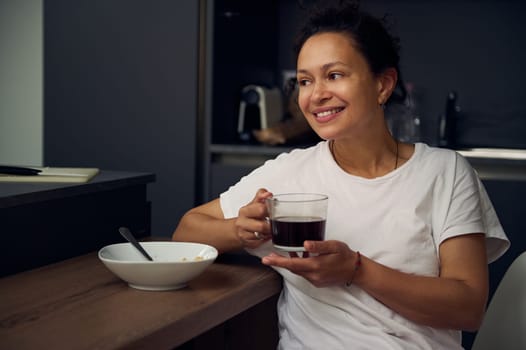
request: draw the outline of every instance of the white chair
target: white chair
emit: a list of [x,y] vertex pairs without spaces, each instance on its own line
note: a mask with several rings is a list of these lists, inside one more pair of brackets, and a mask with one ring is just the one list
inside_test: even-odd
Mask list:
[[526,252],[522,252],[514,261],[510,266],[498,286],[488,307],[483,323],[476,336],[471,350],[526,350]]

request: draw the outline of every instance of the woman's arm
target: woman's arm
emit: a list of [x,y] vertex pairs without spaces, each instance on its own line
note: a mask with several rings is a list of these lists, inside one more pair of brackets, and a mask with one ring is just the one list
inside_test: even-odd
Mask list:
[[418,323],[440,328],[468,330],[473,331],[479,328],[484,315],[488,293],[488,273],[486,256],[485,239],[484,234],[469,234],[448,239],[441,244],[439,249],[440,257],[440,277],[425,277],[408,274],[397,271],[376,263],[366,258],[362,259],[362,265],[353,281],[373,296],[392,309],[405,317]]
[[204,243],[214,246],[221,253],[228,251],[237,250],[242,248],[242,244],[236,234],[235,223],[235,219],[225,219],[219,203],[219,198],[189,210],[181,219],[171,239],[178,241]]
[[361,265],[356,271],[357,254],[349,249],[343,242],[336,241],[314,242],[310,241],[305,243],[305,249],[320,256],[304,259],[296,258],[292,259],[276,255],[271,255],[262,259],[264,264],[283,267],[307,279],[316,286],[341,285],[349,281],[363,289],[378,300],[396,312],[416,323],[439,328],[467,330],[477,330],[482,321],[488,295],[488,276],[486,256],[485,239],[484,234],[469,234],[448,239],[439,247],[440,259],[440,277],[428,277],[405,273],[385,266],[363,256],[361,260]]
[[[172,237],[173,240],[180,241],[205,243],[214,246],[220,253],[247,248],[256,248],[269,239],[270,235],[270,228],[269,224],[265,219],[267,212],[264,202],[265,198],[270,197],[272,194],[264,189],[260,189],[256,194],[253,200],[239,210],[238,217],[229,219],[225,219],[221,208],[219,198],[189,210],[181,219]],[[257,230],[259,237],[254,234]]]

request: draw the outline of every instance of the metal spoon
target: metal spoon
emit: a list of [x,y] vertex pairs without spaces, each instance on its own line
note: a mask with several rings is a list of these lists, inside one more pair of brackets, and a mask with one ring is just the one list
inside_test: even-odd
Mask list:
[[150,261],[153,261],[152,257],[148,254],[135,238],[128,228],[124,227],[120,227],[119,229],[119,233],[128,241],[138,250],[142,253],[143,256]]

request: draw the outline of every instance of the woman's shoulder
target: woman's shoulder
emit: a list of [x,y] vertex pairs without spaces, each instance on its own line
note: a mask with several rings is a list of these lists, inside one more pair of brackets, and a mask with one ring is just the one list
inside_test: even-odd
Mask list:
[[279,154],[274,160],[287,163],[296,163],[296,162],[300,163],[306,160],[312,160],[312,158],[322,155],[324,150],[328,147],[327,145],[327,141],[321,141],[314,145],[306,147],[298,148],[291,149],[290,151]]
[[433,146],[431,146],[425,143],[416,143],[415,146],[416,152],[421,154],[423,158],[428,159],[426,158],[442,159],[440,158],[450,159],[455,157],[458,153],[455,151],[450,149]]
[[415,153],[420,161],[427,162],[431,162],[436,164],[440,164],[441,166],[448,165],[450,166],[455,164],[460,161],[462,163],[467,162],[463,156],[454,150],[450,149],[432,146],[428,145],[424,143],[415,143]]
[[280,177],[308,170],[306,167],[310,167],[317,161],[312,161],[323,155],[323,150],[326,146],[323,141],[319,143],[305,148],[295,148],[281,153],[275,157],[267,160],[260,166],[253,170],[249,175],[263,175],[271,178],[275,176]]
[[423,143],[417,143],[415,146],[415,166],[419,169],[426,170],[430,173],[440,174],[450,176],[454,174],[462,174],[471,176],[474,171],[471,165],[467,159],[459,153],[454,150],[450,149],[431,146]]

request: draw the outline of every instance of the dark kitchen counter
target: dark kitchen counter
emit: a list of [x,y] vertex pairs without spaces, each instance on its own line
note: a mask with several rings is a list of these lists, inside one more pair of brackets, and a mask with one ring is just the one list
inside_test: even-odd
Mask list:
[[106,191],[137,185],[150,183],[155,181],[155,175],[150,173],[146,173],[115,171],[102,170],[90,181],[86,183],[53,183],[31,182],[0,182],[0,209],[10,207],[74,196],[92,194],[97,192]]
[[147,184],[155,181],[155,175],[150,173],[140,173],[102,170],[90,182],[82,183],[0,182],[0,233],[5,252],[0,256],[0,277],[56,262],[99,249],[108,244],[123,241],[117,230],[121,226],[127,226],[139,237],[149,236],[151,228],[151,204],[147,198]]

